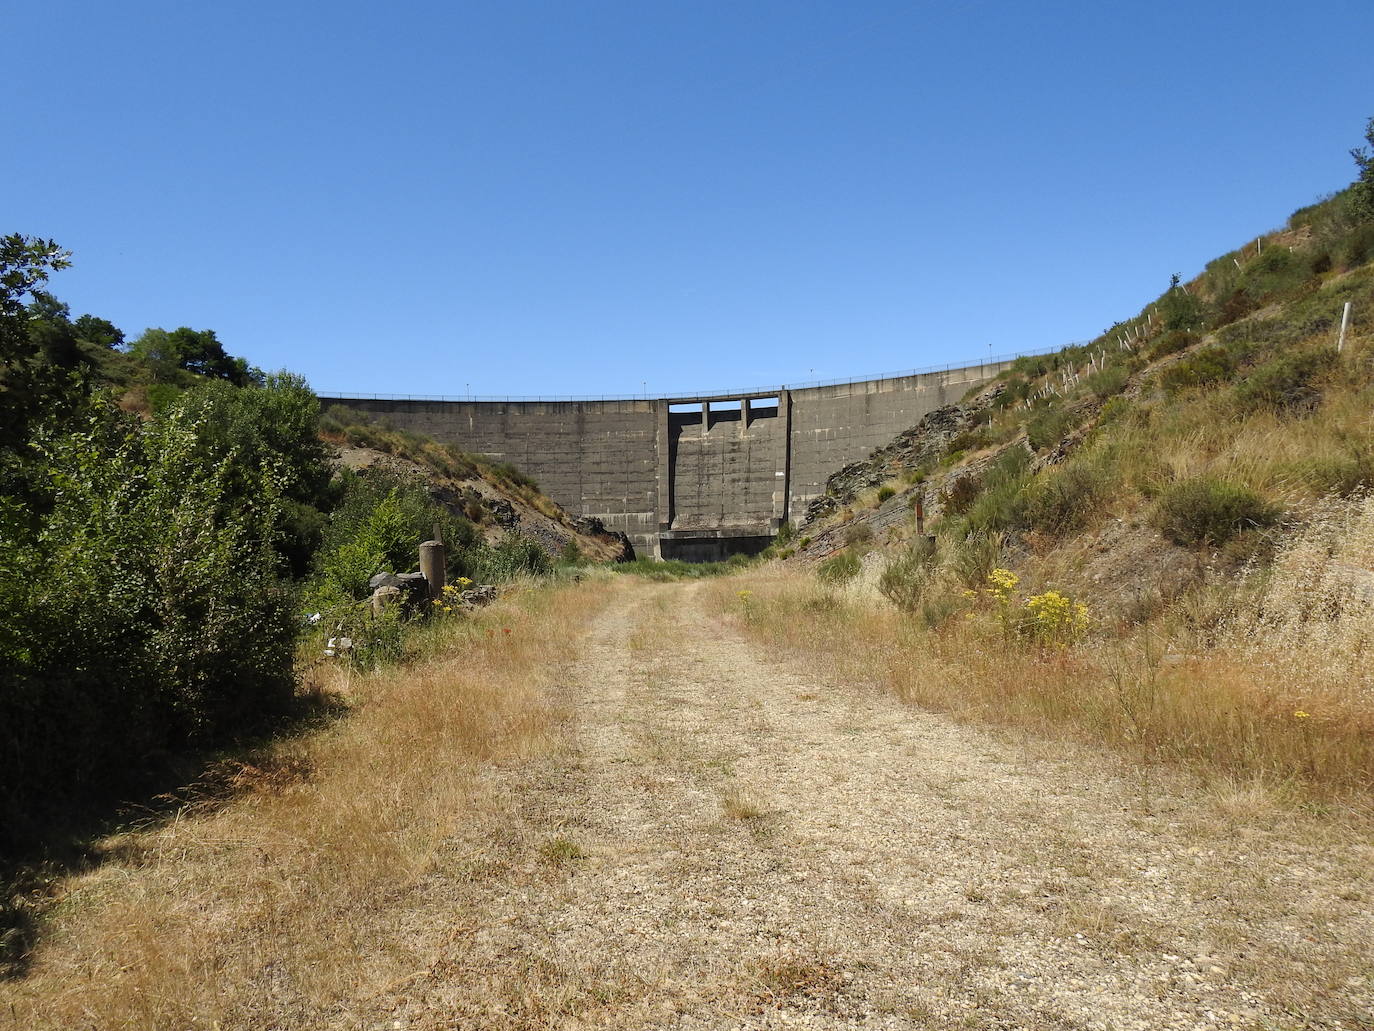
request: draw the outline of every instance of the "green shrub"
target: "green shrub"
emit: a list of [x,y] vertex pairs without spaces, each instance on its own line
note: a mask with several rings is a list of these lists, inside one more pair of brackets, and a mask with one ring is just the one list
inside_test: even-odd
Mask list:
[[1109,399],[1102,408],[1099,415],[1099,423],[1105,424],[1121,418],[1131,412],[1133,407],[1129,399],[1118,396]]
[[1347,496],[1374,485],[1374,456],[1367,448],[1349,446],[1340,453],[1317,455],[1300,464],[1296,470],[1300,478],[1318,494],[1333,494]]
[[1333,348],[1285,354],[1257,367],[1238,380],[1233,389],[1237,404],[1244,410],[1253,410],[1265,407],[1288,411],[1313,408],[1320,399],[1321,393],[1314,381],[1334,364],[1336,356]]
[[1183,351],[1197,343],[1199,339],[1195,333],[1180,329],[1166,333],[1153,343],[1148,352],[1148,357],[1152,360],[1157,360],[1163,357]]
[[0,850],[25,833],[26,819],[50,820],[84,793],[123,787],[151,773],[152,757],[261,728],[293,702],[296,629],[290,588],[281,575],[277,550],[279,490],[273,454],[239,454],[208,461],[201,446],[202,425],[175,401],[165,415],[144,424],[98,402],[72,431],[46,439],[44,461],[57,488],[50,511],[30,539],[0,533],[0,805]]
[[552,564],[548,555],[536,541],[517,533],[510,533],[496,545],[471,547],[464,550],[462,558],[471,571],[468,575],[477,582],[495,584],[511,581],[523,575],[538,576],[548,572]]
[[1031,382],[1023,376],[1018,374],[1006,374],[1008,378],[1002,390],[994,396],[991,403],[993,408],[1000,409],[1008,408],[1027,397],[1031,391]]
[[880,504],[890,499],[895,496],[896,492],[895,488],[889,485],[884,485],[877,491],[877,502]]
[[375,467],[360,473],[344,472],[338,480],[341,499],[329,517],[315,561],[315,573],[305,592],[314,607],[326,607],[367,596],[367,580],[378,571],[401,572],[418,568],[418,543],[430,539],[437,523],[446,545],[449,580],[462,576],[478,579],[476,565],[485,548],[472,521],[449,511],[432,497],[426,482],[414,476]]
[[1175,394],[1187,389],[1205,387],[1230,378],[1235,372],[1235,359],[1227,348],[1213,345],[1199,351],[1165,370],[1161,377],[1161,385],[1168,394]]
[[843,550],[819,563],[816,570],[818,578],[824,583],[832,585],[842,585],[853,579],[860,571],[862,564],[860,556],[851,550]]
[[1122,365],[1114,364],[1088,376],[1083,382],[1085,389],[1101,401],[1121,392],[1125,387],[1129,378],[1128,370]]
[[1191,331],[1203,326],[1207,320],[1206,306],[1200,298],[1180,285],[1173,285],[1159,300],[1157,304],[1164,330],[1168,332],[1179,330]]
[[1281,510],[1244,486],[1207,477],[1197,477],[1170,485],[1158,497],[1152,515],[1153,524],[1170,540],[1181,545],[1206,544],[1220,546],[1247,529],[1271,526],[1281,517]]
[[981,479],[982,489],[962,519],[941,521],[941,532],[948,536],[961,537],[980,531],[989,532],[1022,529],[1027,526],[1026,513],[1027,498],[1025,489],[1031,479],[1030,466],[1031,457],[1027,449],[1013,444],[984,469]]
[[965,589],[976,591],[985,587],[990,573],[1002,563],[1005,539],[1001,532],[975,531],[961,538],[950,539],[945,546],[949,567],[954,576]]
[[1101,467],[1086,460],[1077,459],[1043,475],[1035,483],[1030,493],[1027,517],[1032,526],[1061,537],[1087,525],[1109,498],[1108,480]]
[[1353,269],[1367,262],[1374,257],[1374,221],[1362,225],[1352,230],[1340,249],[1341,262],[1344,268]]
[[1043,450],[1062,441],[1072,427],[1074,420],[1064,411],[1056,407],[1046,407],[1036,410],[1026,424],[1027,437],[1032,448],[1037,451]]
[[918,611],[938,576],[939,558],[935,542],[930,538],[922,536],[916,538],[892,560],[886,566],[880,576],[878,586],[882,594],[896,606],[906,612]]
[[948,452],[966,452],[979,450],[987,446],[989,442],[989,435],[983,427],[975,427],[975,428],[963,431],[951,438],[946,446]]
[[1291,293],[1312,277],[1311,264],[1300,259],[1285,247],[1271,245],[1259,255],[1244,265],[1239,287],[1259,305],[1275,297]]

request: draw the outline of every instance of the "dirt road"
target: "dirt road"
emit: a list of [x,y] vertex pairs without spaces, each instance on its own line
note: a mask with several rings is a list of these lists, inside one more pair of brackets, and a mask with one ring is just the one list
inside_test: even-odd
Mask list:
[[566,742],[550,756],[507,765],[489,774],[488,822],[472,828],[463,862],[435,882],[423,934],[439,942],[433,966],[391,993],[390,1026],[1071,1028],[1368,1027],[1374,998],[1369,842],[1312,821],[1256,827],[1244,792],[1203,798],[1089,754],[1068,754],[953,724],[855,684],[829,684],[771,658],[709,611],[701,585],[626,585],[596,624],[564,690]]

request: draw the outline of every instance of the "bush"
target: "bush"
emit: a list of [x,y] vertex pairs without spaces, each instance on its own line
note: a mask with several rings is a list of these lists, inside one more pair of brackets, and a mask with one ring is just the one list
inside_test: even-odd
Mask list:
[[952,480],[942,496],[943,510],[950,515],[961,515],[967,512],[977,499],[982,489],[982,478],[976,473],[971,472]]
[[939,566],[938,551],[933,540],[926,537],[917,537],[894,559],[885,567],[878,581],[879,590],[888,600],[905,612],[916,612],[921,608],[928,591],[937,579]]
[[983,490],[968,510],[961,528],[964,533],[1004,531],[1024,528],[1028,525],[1027,514],[1028,499],[1026,489],[1032,477],[1029,469],[1030,455],[1022,448],[1013,445],[988,467],[983,477]]
[[946,452],[958,452],[965,453],[982,449],[988,445],[990,438],[985,428],[977,427],[959,433],[952,437],[946,445]]
[[1281,517],[1281,510],[1244,486],[1206,477],[1198,477],[1176,483],[1165,489],[1157,499],[1152,516],[1153,523],[1167,538],[1180,545],[1207,544],[1218,547],[1245,530],[1273,525]]
[[864,544],[870,542],[875,535],[872,526],[866,522],[855,522],[847,525],[844,531],[844,538],[846,545]]
[[1161,385],[1167,393],[1174,394],[1188,389],[1205,387],[1231,377],[1235,370],[1235,360],[1230,349],[1218,346],[1210,346],[1166,369],[1161,377]]
[[1032,489],[1028,507],[1028,518],[1032,525],[1056,536],[1062,536],[1082,528],[1088,523],[1108,498],[1108,481],[1101,468],[1079,458],[1043,475]]
[[378,571],[402,572],[418,567],[418,543],[430,539],[437,523],[446,545],[449,579],[465,576],[476,579],[474,566],[485,546],[480,543],[478,532],[470,520],[453,514],[430,495],[428,485],[418,477],[374,467],[362,473],[343,473],[339,480],[340,501],[330,516],[315,561],[315,573],[307,591],[313,605],[324,607],[366,597],[368,579]]
[[977,591],[984,587],[991,572],[1000,565],[1002,561],[1005,538],[1000,532],[975,531],[962,538],[951,540],[946,546],[949,567],[956,578],[967,590]]
[[1129,377],[1128,370],[1123,366],[1118,364],[1110,366],[1090,375],[1083,381],[1085,388],[1099,400],[1104,400],[1121,392],[1127,384]]
[[463,550],[461,557],[470,570],[469,576],[478,582],[493,584],[507,582],[523,575],[537,576],[547,573],[551,567],[549,556],[537,542],[517,533],[511,533],[494,546],[475,546]]
[[1062,441],[1073,425],[1073,421],[1067,413],[1055,407],[1048,407],[1037,410],[1026,424],[1027,437],[1032,448],[1037,451],[1043,450]]
[[817,565],[817,576],[824,583],[837,586],[847,583],[859,573],[862,565],[860,556],[852,551],[846,550],[837,553]]
[[1353,229],[1341,248],[1340,256],[1343,268],[1352,269],[1369,261],[1374,255],[1374,221]]
[[1310,409],[1316,405],[1321,395],[1313,381],[1335,363],[1335,352],[1331,349],[1286,354],[1257,367],[1234,385],[1234,396],[1242,410],[1253,410],[1266,407],[1282,410]]
[[1157,340],[1149,349],[1148,356],[1151,360],[1157,360],[1166,356],[1185,350],[1197,343],[1199,339],[1194,333],[1181,329],[1166,333]]
[[1312,275],[1311,265],[1284,247],[1272,245],[1245,265],[1241,276],[1240,288],[1260,306],[1274,297],[1291,293],[1304,284]]
[[877,493],[877,500],[879,505],[895,496],[896,492],[895,488],[889,485],[885,485],[880,487]]
[[1206,307],[1199,297],[1179,285],[1173,285],[1157,303],[1164,330],[1170,332],[1177,330],[1191,331],[1206,324]]
[[273,454],[239,454],[208,462],[200,445],[204,427],[175,402],[166,416],[145,424],[97,402],[81,427],[46,441],[46,468],[59,488],[38,533],[25,543],[0,533],[0,851],[9,836],[22,836],[26,815],[49,820],[84,792],[121,788],[153,773],[153,757],[259,728],[290,705],[293,696],[295,627],[291,592],[281,576],[276,546],[280,493]]

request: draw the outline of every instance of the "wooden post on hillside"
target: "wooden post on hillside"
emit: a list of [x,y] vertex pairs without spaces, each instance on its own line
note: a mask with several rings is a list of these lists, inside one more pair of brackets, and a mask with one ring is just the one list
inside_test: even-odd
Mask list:
[[1344,304],[1343,313],[1339,335],[1337,349],[1338,353],[1342,351],[1345,342],[1350,321],[1352,306],[1352,302],[1348,301]]
[[918,492],[915,499],[915,515],[917,532],[918,536],[924,536],[924,517],[923,492]]

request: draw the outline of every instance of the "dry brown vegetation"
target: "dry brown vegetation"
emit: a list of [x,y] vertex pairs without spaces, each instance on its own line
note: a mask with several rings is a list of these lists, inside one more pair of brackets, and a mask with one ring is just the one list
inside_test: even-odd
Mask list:
[[933,630],[917,614],[896,609],[874,586],[882,556],[870,555],[865,572],[845,586],[777,566],[750,575],[744,597],[736,580],[711,585],[719,606],[734,613],[756,638],[845,679],[875,682],[914,704],[970,721],[1023,728],[1037,734],[1115,746],[1144,763],[1186,768],[1211,783],[1249,784],[1302,803],[1337,804],[1368,812],[1374,777],[1374,687],[1369,670],[1374,588],[1366,571],[1374,554],[1374,501],[1329,502],[1325,514],[1280,552],[1269,575],[1203,588],[1178,605],[1171,618],[1120,632],[1099,632],[1072,646],[1046,645],[1009,626],[985,591],[969,599],[948,570],[942,587],[960,599]]
[[[0,984],[0,1013],[22,1028],[458,1028],[879,1026],[1081,1028],[1100,1023],[1133,1031],[1217,1025],[1288,1031],[1368,1025],[1368,826],[1278,806],[1263,781],[1216,777],[1207,792],[1165,771],[1034,733],[991,734],[905,705],[869,685],[867,624],[882,614],[864,586],[829,590],[797,610],[794,657],[779,663],[775,618],[797,581],[768,574],[742,595],[739,580],[666,585],[610,576],[566,589],[531,590],[433,638],[430,657],[401,672],[323,683],[353,700],[351,715],[272,754],[222,766],[215,796],[169,823],[103,841],[104,864],[65,883],[28,976]],[[989,644],[983,675],[999,661],[1025,675],[1033,657]],[[847,636],[822,654],[800,640],[830,625]]]
[[[351,677],[339,668],[326,673],[322,689],[342,694],[353,711],[314,736],[281,743],[273,756],[233,771],[234,798],[218,807],[206,804],[155,827],[99,842],[102,864],[62,885],[28,976],[0,984],[0,1013],[16,1027],[74,1029],[311,1026],[350,1024],[379,995],[433,959],[405,926],[433,871],[469,862],[456,848],[457,832],[485,806],[482,777],[489,765],[539,754],[551,741],[561,715],[547,691],[604,594],[604,587],[584,585],[577,590],[531,590],[436,635],[431,656],[407,668]],[[553,843],[549,861],[574,861],[575,845]],[[454,914],[454,933],[461,933],[462,914]]]

